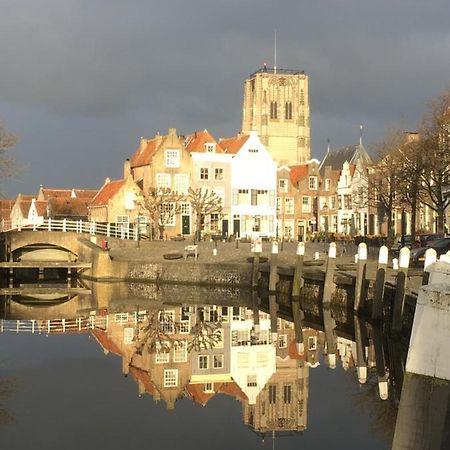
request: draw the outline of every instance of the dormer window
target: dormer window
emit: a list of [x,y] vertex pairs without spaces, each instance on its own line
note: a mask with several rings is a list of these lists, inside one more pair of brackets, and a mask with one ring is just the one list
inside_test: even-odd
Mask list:
[[251,148],[247,151],[250,153],[258,153],[258,149],[252,148]]
[[208,153],[214,153],[215,151],[215,144],[213,143],[205,143],[205,151]]
[[180,155],[179,150],[177,150],[169,149],[165,151],[165,166],[168,168],[176,168],[180,167]]

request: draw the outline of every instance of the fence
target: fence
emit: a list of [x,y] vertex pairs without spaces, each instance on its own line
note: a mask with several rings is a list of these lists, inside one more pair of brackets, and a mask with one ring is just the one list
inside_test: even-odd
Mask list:
[[92,235],[102,235],[108,237],[114,237],[122,239],[130,239],[139,240],[139,226],[131,223],[108,223],[86,222],[80,220],[75,221],[64,219],[61,220],[49,219],[37,222],[33,222],[27,221],[15,223],[9,220],[2,220],[0,224],[0,232],[17,231],[50,231],[67,232],[84,233]]

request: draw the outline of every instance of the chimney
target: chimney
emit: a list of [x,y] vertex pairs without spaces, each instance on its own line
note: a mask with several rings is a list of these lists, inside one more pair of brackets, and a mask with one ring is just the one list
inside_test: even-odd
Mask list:
[[140,139],[139,151],[141,152],[144,151],[147,146],[148,140],[142,137]]
[[108,176],[106,179],[105,177],[105,182],[104,183],[105,185],[111,182],[111,180]]
[[124,163],[124,173],[123,178],[126,179],[131,175],[131,170],[130,159],[126,159]]

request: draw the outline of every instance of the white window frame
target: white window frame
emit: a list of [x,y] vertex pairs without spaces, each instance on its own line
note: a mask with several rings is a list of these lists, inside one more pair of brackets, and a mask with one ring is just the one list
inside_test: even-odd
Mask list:
[[[213,357],[213,368],[216,369],[223,369],[224,365],[224,354],[214,354]],[[220,364],[218,365],[215,363],[219,362]]]
[[316,176],[309,176],[309,190],[317,190],[318,186],[318,177]]
[[188,193],[189,185],[189,179],[188,174],[175,174],[174,177],[174,191],[180,194],[186,194]]
[[286,178],[281,178],[278,180],[278,184],[279,192],[282,193],[287,193],[288,191],[288,179]]
[[[198,369],[203,370],[207,370],[209,367],[209,355],[198,355]],[[202,368],[203,364],[201,361],[205,361],[206,363],[207,364],[203,367]]]
[[209,179],[209,168],[207,167],[201,167],[200,170],[199,175],[199,179],[202,181],[208,181]]
[[164,387],[177,387],[178,385],[178,369],[165,369],[164,372]]
[[171,175],[167,173],[157,173],[156,176],[156,187],[159,189],[171,188]]
[[129,216],[127,215],[116,215],[116,223],[119,224],[129,224]]
[[214,180],[217,181],[223,181],[224,177],[224,168],[222,167],[215,167],[214,170]]
[[174,149],[166,149],[165,152],[165,167],[170,168],[179,168],[180,166],[180,150]]
[[[309,213],[311,212],[311,197],[309,196],[302,196],[302,212]],[[307,199],[307,201],[305,204],[305,199]]]
[[294,197],[285,197],[285,201],[284,210],[285,214],[291,215],[295,214],[295,201]]
[[179,363],[186,362],[187,360],[188,355],[187,346],[187,342],[185,341],[177,341],[173,346],[173,362],[175,363]]
[[169,341],[164,341],[160,343],[158,341],[156,344],[155,359],[155,363],[158,364],[165,364],[170,362],[170,350],[165,351],[161,351],[163,347],[162,344],[164,344],[164,347],[169,346]]

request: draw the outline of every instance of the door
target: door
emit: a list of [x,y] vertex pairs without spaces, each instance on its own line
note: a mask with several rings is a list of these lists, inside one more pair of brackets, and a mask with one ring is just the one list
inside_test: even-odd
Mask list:
[[233,222],[233,234],[236,235],[240,234],[240,220],[238,219],[234,219]]
[[190,233],[190,216],[186,215],[183,215],[182,218],[182,234],[185,235],[189,235]]
[[228,236],[228,219],[224,219],[222,222],[222,232],[223,236]]

